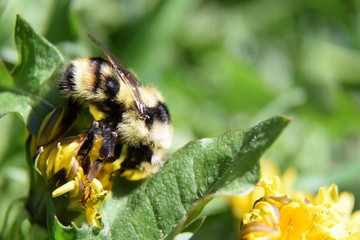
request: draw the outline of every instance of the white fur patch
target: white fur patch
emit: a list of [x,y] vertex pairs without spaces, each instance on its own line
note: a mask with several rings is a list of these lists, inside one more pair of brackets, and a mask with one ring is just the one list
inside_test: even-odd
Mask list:
[[165,152],[164,150],[156,149],[158,150],[153,150],[153,155],[151,159],[151,164],[156,166],[160,166],[160,167],[162,166],[164,162],[164,158]]
[[143,86],[139,88],[142,100],[145,104],[146,106],[150,108],[155,107],[158,103],[159,102],[163,102],[164,100],[159,91],[155,88],[151,86]]
[[172,125],[163,123],[158,121],[154,121],[154,122],[151,129],[149,138],[152,139],[152,140],[156,146],[167,149],[171,146],[173,130],[172,127]]

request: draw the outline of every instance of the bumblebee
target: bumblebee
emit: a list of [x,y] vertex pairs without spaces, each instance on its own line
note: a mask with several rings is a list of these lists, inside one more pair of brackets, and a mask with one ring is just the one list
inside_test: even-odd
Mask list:
[[[73,60],[63,73],[58,85],[58,89],[69,101],[74,106],[88,107],[94,119],[86,133],[86,137],[79,152],[83,157],[81,163],[87,171],[88,181],[91,182],[100,170],[103,163],[120,160],[120,175],[130,180],[138,180],[158,171],[163,164],[167,150],[171,146],[172,134],[172,124],[168,109],[160,92],[155,87],[142,85],[135,76],[105,45],[89,34],[89,36],[104,52],[106,59],[99,57],[82,58]],[[102,144],[99,151],[99,158],[91,162],[89,155],[97,139],[102,139]]]

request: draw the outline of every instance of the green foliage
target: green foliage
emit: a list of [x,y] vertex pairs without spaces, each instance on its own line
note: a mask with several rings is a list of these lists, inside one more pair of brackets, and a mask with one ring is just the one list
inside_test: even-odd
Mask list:
[[[360,116],[359,105],[360,35],[357,23],[360,13],[359,3],[355,0],[344,1],[340,0],[288,1],[284,0],[250,1],[195,1],[191,0],[177,1],[150,0],[145,2],[140,0],[129,1],[107,0],[102,2],[94,1],[19,0],[0,2],[0,115],[15,111],[22,117],[32,133],[36,133],[42,117],[59,102],[54,79],[58,77],[58,61],[52,47],[36,34],[33,40],[43,44],[22,52],[19,40],[14,42],[14,26],[16,22],[26,29],[27,23],[14,17],[19,12],[35,30],[55,44],[67,60],[76,57],[84,57],[102,54],[87,38],[85,33],[90,32],[106,43],[130,68],[134,69],[142,82],[150,83],[160,88],[168,103],[176,131],[173,149],[177,149],[192,139],[218,135],[227,130],[237,128],[247,128],[271,116],[281,114],[293,116],[294,120],[287,130],[265,156],[280,163],[281,170],[293,166],[299,171],[298,188],[312,190],[322,185],[336,182],[342,190],[351,191],[360,200],[359,181],[360,159]],[[3,137],[0,141],[0,201],[0,226],[4,226],[5,210],[10,203],[27,195],[29,171],[24,160],[24,142],[22,122],[13,116],[7,115],[0,120]],[[195,239],[218,239],[231,231],[232,226],[226,228],[224,223],[231,223],[230,213],[224,207],[207,219]],[[47,68],[26,69],[17,65],[16,49],[25,56],[42,45],[54,58]],[[17,205],[7,218],[9,223],[24,209]],[[42,78],[31,78],[28,89],[22,80],[36,75],[38,69]],[[204,235],[215,229],[221,234]],[[11,74],[16,69],[18,80]],[[40,63],[41,59],[34,59],[33,63]],[[20,230],[18,235],[27,238]],[[355,208],[360,207],[358,200]]]
[[16,45],[19,55],[19,61],[11,76],[2,64],[0,67],[0,77],[4,80],[0,86],[0,117],[7,113],[14,112],[19,114],[24,120],[28,129],[33,135],[37,135],[38,130],[42,121],[48,112],[54,107],[53,103],[56,101],[48,96],[53,95],[56,90],[55,84],[51,79],[52,74],[57,70],[62,61],[62,57],[58,50],[42,37],[33,31],[31,27],[18,15],[15,27],[15,39]]

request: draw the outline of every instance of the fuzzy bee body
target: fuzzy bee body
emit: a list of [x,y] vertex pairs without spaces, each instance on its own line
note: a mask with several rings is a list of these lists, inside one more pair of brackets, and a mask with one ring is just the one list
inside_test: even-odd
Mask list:
[[[100,136],[104,139],[100,152],[100,161],[114,161],[122,155],[120,173],[125,177],[132,180],[141,179],[157,171],[163,163],[167,150],[171,146],[172,132],[172,126],[169,112],[162,96],[158,90],[151,86],[142,85],[136,78],[101,42],[90,36],[93,41],[103,49],[107,59],[98,57],[84,58],[73,60],[64,72],[58,86],[59,90],[71,101],[84,106],[88,106],[95,120],[87,132],[88,136],[81,150],[85,156],[90,150],[96,136]],[[126,150],[125,154],[120,153]]]
[[109,99],[115,99],[120,89],[120,83],[119,76],[107,62],[105,59],[98,57],[94,57],[90,58],[85,58],[73,60],[64,73],[59,85],[59,89],[68,97],[81,102],[101,102],[106,101]]

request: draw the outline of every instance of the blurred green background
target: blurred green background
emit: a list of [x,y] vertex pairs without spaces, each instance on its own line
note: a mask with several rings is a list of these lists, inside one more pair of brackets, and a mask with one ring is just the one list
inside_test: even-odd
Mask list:
[[[265,156],[279,163],[281,170],[294,166],[298,171],[299,176],[296,188],[316,191],[319,186],[337,183],[341,191],[352,191],[357,199],[356,209],[360,208],[360,97],[360,2],[355,0],[309,0],[305,1],[285,0],[210,0],[206,1],[194,0],[169,1],[159,0],[106,0],[102,1],[68,0],[0,0],[0,58],[10,70],[16,65],[17,55],[13,37],[14,33],[15,15],[19,14],[31,24],[34,29],[59,48],[65,58],[65,65],[70,59],[103,54],[87,37],[85,33],[91,33],[105,43],[127,65],[136,72],[142,82],[155,85],[163,92],[171,112],[175,128],[173,151],[182,146],[191,139],[216,136],[227,130],[248,128],[273,115],[282,114],[293,117],[293,121]],[[26,197],[28,189],[28,168],[25,161],[23,123],[12,113],[0,119],[0,226],[22,211],[15,200]],[[223,239],[224,233],[234,237],[232,229],[236,228],[231,215],[219,202],[213,209],[203,228],[193,239],[208,235],[208,239]],[[9,213],[6,212],[10,203],[14,206]]]

